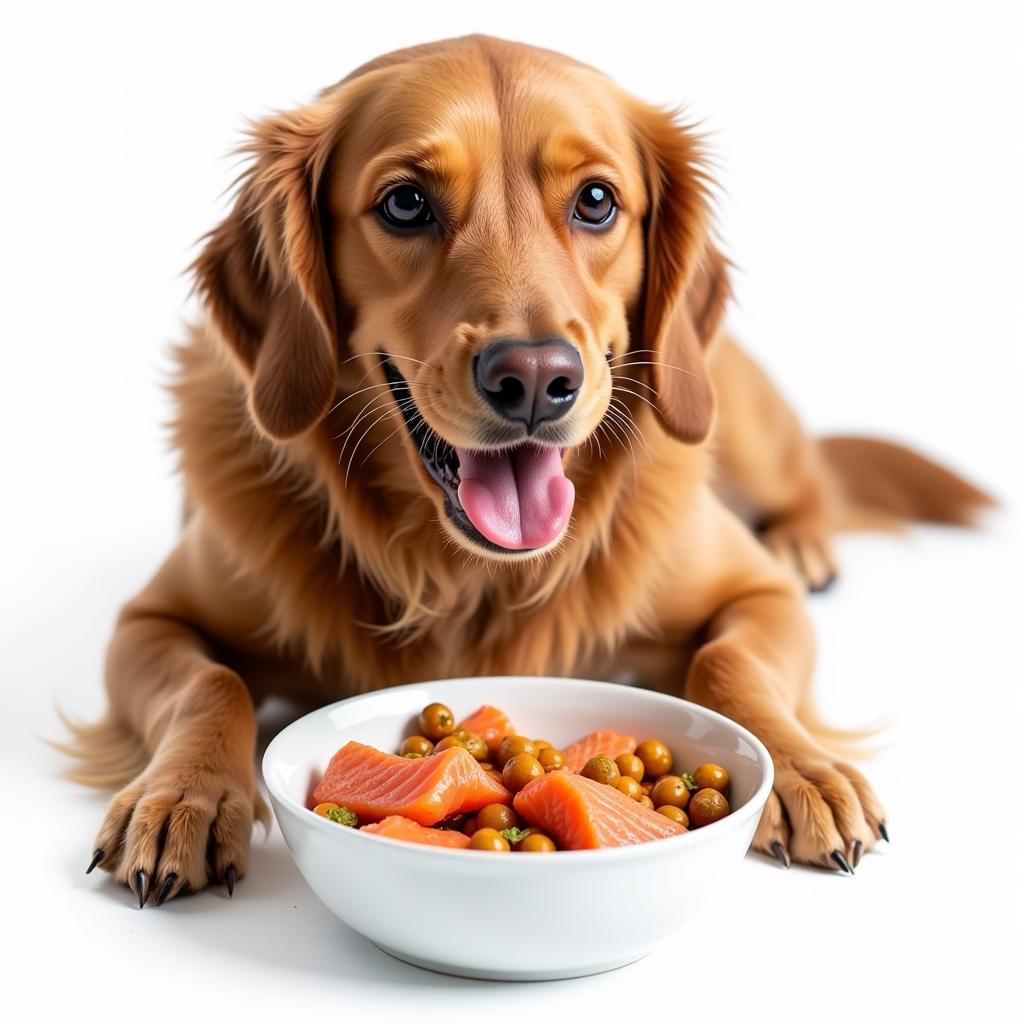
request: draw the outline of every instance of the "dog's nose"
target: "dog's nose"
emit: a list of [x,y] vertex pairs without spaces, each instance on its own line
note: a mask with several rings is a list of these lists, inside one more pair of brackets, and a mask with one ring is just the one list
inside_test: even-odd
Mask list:
[[576,348],[567,341],[557,339],[537,342],[505,341],[493,343],[483,350],[477,358],[475,369],[479,389],[490,406],[503,418],[524,423],[529,433],[542,422],[558,419],[565,414],[573,403],[583,382],[584,370],[581,358]]

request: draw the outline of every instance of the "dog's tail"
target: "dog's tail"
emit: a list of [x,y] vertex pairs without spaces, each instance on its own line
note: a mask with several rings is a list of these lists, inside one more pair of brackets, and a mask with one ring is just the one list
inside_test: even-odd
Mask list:
[[837,480],[842,499],[837,530],[874,529],[897,530],[904,521],[916,521],[961,526],[976,526],[984,511],[998,505],[993,498],[944,467],[909,449],[886,441],[856,437],[835,436],[823,438],[819,442],[826,461]]
[[51,746],[72,758],[75,762],[66,772],[67,777],[80,784],[97,788],[115,788],[125,785],[137,776],[146,766],[149,756],[143,741],[127,726],[109,715],[94,724],[74,721],[58,708],[57,714],[71,735],[67,741],[46,740]]

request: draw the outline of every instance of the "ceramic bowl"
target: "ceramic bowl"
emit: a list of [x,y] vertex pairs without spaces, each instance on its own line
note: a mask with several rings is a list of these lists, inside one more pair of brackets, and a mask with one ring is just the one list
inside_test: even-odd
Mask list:
[[[263,772],[276,817],[297,866],[314,892],[340,919],[388,953],[417,966],[468,977],[508,980],[543,980],[585,975],[617,968],[645,956],[671,934],[688,926],[707,896],[726,886],[748,849],[773,781],[773,766],[764,745],[745,729],[720,715],[679,699],[629,686],[562,678],[490,677],[420,683],[364,694],[314,711],[285,728],[269,745],[263,761]],[[308,796],[334,752],[352,738],[391,752],[412,732],[418,711],[435,700],[448,704],[460,720],[485,702],[502,708],[522,732],[563,746],[598,728],[665,740],[680,766],[720,763],[731,773],[731,815],[713,824],[672,838],[620,848],[527,855],[441,849],[406,843],[347,828],[311,813]],[[481,928],[483,918],[499,927]]]

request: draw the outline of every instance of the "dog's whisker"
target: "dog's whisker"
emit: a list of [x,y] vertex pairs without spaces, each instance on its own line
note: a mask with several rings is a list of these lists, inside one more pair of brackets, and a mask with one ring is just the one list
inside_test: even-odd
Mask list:
[[610,407],[606,414],[609,419],[610,424],[614,424],[621,433],[624,448],[630,455],[633,463],[634,473],[634,477],[638,472],[638,468],[632,439],[627,431],[628,423],[622,413]]
[[620,375],[613,372],[611,376],[613,383],[627,382],[644,388],[656,394],[657,389],[646,383],[628,375]]
[[351,432],[354,427],[365,413],[383,399],[386,405],[390,398],[388,394],[376,394],[366,401],[347,428],[335,437],[336,439],[342,437]]
[[606,412],[603,422],[607,424],[610,431],[612,431],[624,449],[628,450],[628,438],[618,425],[615,411],[609,408]]
[[648,354],[657,355],[657,350],[646,348],[632,349],[618,355],[611,357],[607,360],[609,364],[615,363],[619,360],[628,358],[637,355]]
[[389,409],[373,420],[360,437],[353,448],[347,466],[343,485],[347,488],[350,473],[354,459],[359,447],[364,439],[377,424],[392,416],[399,415],[395,409]]
[[645,440],[635,424],[628,410],[624,406],[616,407],[614,403],[618,400],[613,399],[613,404],[608,410],[630,436],[630,450],[634,457],[634,466],[636,465],[633,442],[634,438],[639,442],[648,458],[651,458],[650,451]]
[[[385,407],[382,405],[378,405],[379,400],[383,398],[386,400],[391,396],[377,394],[367,402],[356,417],[351,425],[334,438],[336,440],[350,434],[366,416],[379,411]],[[400,408],[406,407],[408,403],[415,407],[414,400],[411,397],[400,400],[396,399],[396,404]],[[343,452],[346,445],[342,445]]]
[[368,385],[357,390],[347,395],[330,408],[326,415],[330,415],[347,402],[361,394],[373,390],[390,387],[397,389],[405,389],[411,391],[411,384],[407,380],[400,384],[392,384],[389,382]]
[[650,459],[651,457],[650,449],[642,433],[636,425],[635,421],[630,412],[618,399],[613,398],[612,402],[615,407],[624,411],[619,415],[623,415],[624,425],[643,447],[645,452]]
[[[361,410],[360,414],[350,426],[341,436],[347,435],[339,453],[339,465],[355,429],[364,419],[381,412],[387,409],[388,413],[394,411],[391,407],[390,401],[386,401],[384,405],[376,405],[377,400],[385,396],[378,395],[373,399]],[[411,401],[411,399],[407,399],[403,401]]]
[[697,376],[693,371],[672,364],[668,364],[660,361],[640,361],[628,363],[620,364],[615,369],[636,366],[660,366],[669,369],[675,370],[691,376]]
[[644,396],[639,393],[627,388],[613,386],[612,393],[623,393],[632,395],[647,405],[661,418],[661,412],[654,403]]
[[415,429],[419,422],[423,422],[422,414],[417,413],[409,422],[407,425],[403,422],[383,439],[374,446],[360,464],[360,468],[368,461],[377,450],[398,433],[406,426],[410,429]]
[[607,421],[603,419],[599,427],[600,431],[607,443],[610,452],[614,444],[622,445],[621,439],[613,434]]
[[340,466],[350,441],[354,435],[353,432],[360,422],[369,417],[385,410],[392,411],[389,405],[384,406],[378,406],[371,410],[364,410],[357,421],[352,424],[340,437],[344,437],[344,440],[339,450],[338,461]]
[[433,370],[433,366],[429,363],[411,356],[387,352],[381,350],[377,350],[365,354],[370,355],[374,355],[391,360],[398,359],[404,359],[416,363],[429,369]]

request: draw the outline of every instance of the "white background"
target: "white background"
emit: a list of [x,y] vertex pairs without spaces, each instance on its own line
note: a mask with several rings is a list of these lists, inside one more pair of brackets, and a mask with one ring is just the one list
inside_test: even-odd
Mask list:
[[[1010,957],[1021,950],[1020,799],[1022,422],[1022,28],[1013,4],[600,4],[282,3],[13,6],[0,13],[2,371],[0,375],[3,456],[0,752],[4,969],[0,1006],[82,1021],[291,1017],[305,1020],[551,1019],[659,1019],[839,1021],[963,1012],[990,1022],[1021,1006]],[[53,703],[86,717],[102,709],[101,655],[116,606],[142,584],[174,540],[181,496],[165,441],[167,351],[190,311],[184,270],[196,239],[221,215],[243,117],[304,100],[366,59],[406,44],[478,30],[542,44],[595,64],[648,100],[687,105],[710,133],[722,186],[719,222],[728,253],[740,264],[733,326],[775,375],[813,431],[860,430],[910,441],[990,487],[1009,507],[978,534],[918,528],[907,538],[843,539],[844,576],[836,591],[811,602],[822,648],[816,689],[827,715],[843,725],[885,718],[884,750],[866,767],[888,808],[893,843],[847,878],[748,858],[713,913],[642,963],[609,975],[574,982],[505,986],[443,978],[392,961],[333,919],[308,892],[277,833],[256,842],[251,873],[230,902],[218,891],[142,912],[104,877],[83,875],[105,799],[60,780],[61,761],[36,738],[58,733]],[[544,907],[524,907],[541,928],[559,928],[571,943],[573,922],[547,920]],[[481,940],[499,941],[500,929],[481,904]]]

